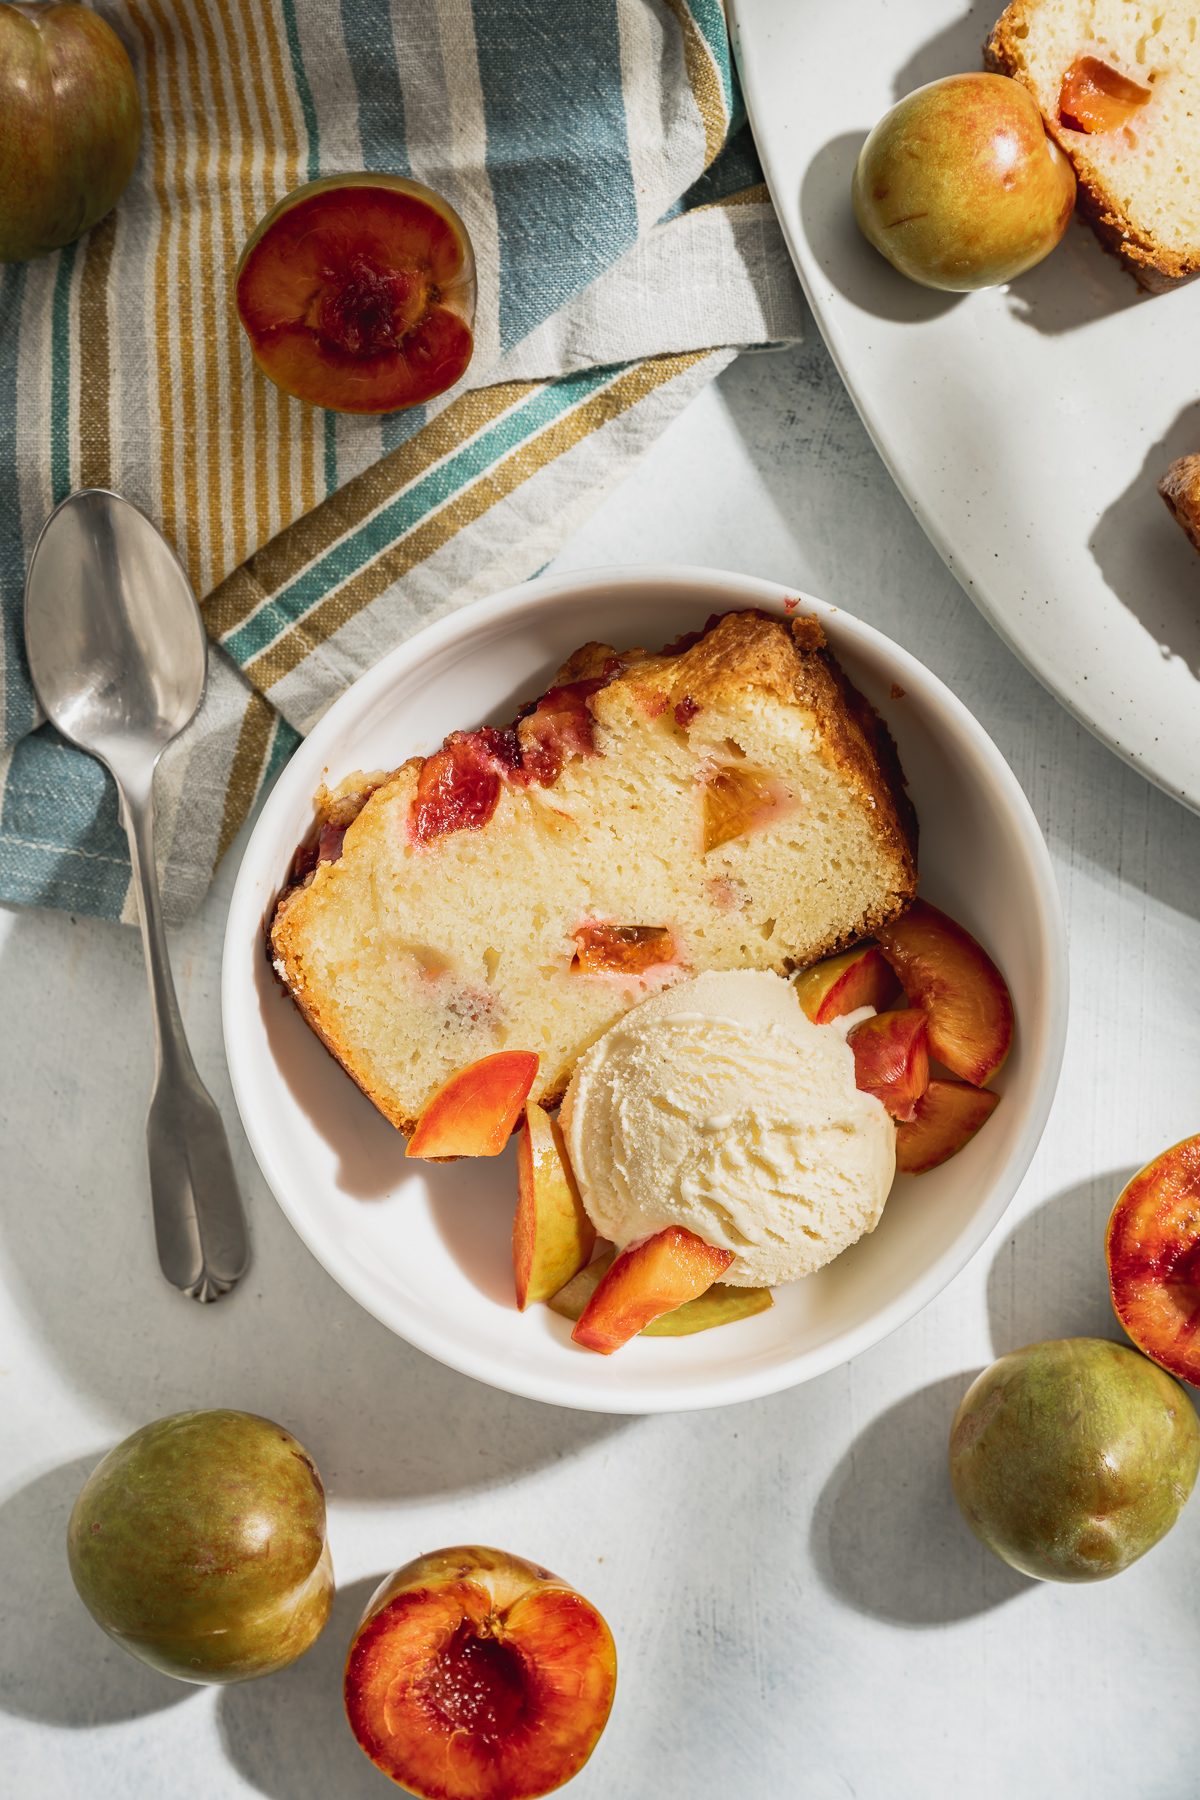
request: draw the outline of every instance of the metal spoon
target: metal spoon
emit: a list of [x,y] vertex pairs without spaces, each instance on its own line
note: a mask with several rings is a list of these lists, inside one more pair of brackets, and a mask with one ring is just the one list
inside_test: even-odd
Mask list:
[[191,721],[204,691],[207,639],[187,575],[167,541],[137,507],[115,494],[93,488],[74,493],[50,515],[35,546],[25,586],[25,633],[32,679],[42,707],[65,739],[101,760],[117,783],[137,891],[155,1026],[156,1078],[147,1120],[150,1179],[158,1257],[167,1279],[194,1299],[211,1302],[230,1289],[247,1268],[249,1249],[244,1215],[221,1115],[195,1070],[181,1019],[167,953],[153,845],[153,776],[163,750]]

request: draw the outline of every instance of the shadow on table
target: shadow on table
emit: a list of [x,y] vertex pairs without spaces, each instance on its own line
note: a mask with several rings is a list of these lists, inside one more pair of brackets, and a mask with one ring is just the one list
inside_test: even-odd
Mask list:
[[1105,1228],[1113,1205],[1136,1168],[1106,1172],[1061,1192],[1019,1222],[994,1257],[987,1283],[988,1312],[994,1353],[998,1357],[1024,1346],[1057,1338],[1085,1336],[1127,1341],[1112,1307],[1105,1259]]
[[967,1371],[928,1386],[891,1407],[863,1431],[835,1468],[818,1499],[810,1534],[811,1555],[822,1580],[836,1596],[859,1611],[902,1626],[932,1627],[984,1613],[1036,1585],[991,1555],[972,1535],[953,1498],[947,1467],[947,1449],[953,1412],[978,1371]]
[[938,317],[963,301],[965,295],[925,288],[901,275],[869,244],[858,227],[851,204],[851,180],[856,160],[868,133],[862,130],[838,135],[817,152],[804,175],[799,203],[803,229],[822,274],[853,304],[876,317],[902,323],[918,323]]
[[982,71],[985,42],[999,12],[992,0],[974,0],[967,13],[940,31],[918,48],[898,72],[893,83],[894,98],[898,101],[917,88],[947,75]]
[[1143,293],[1115,257],[1104,250],[1083,217],[1077,213],[1058,246],[1044,259],[1008,285],[1008,306],[1015,319],[1047,336],[1058,336],[1140,304],[1153,304],[1153,298]]
[[218,1721],[226,1753],[242,1777],[273,1800],[366,1800],[399,1794],[396,1785],[373,1766],[358,1746],[347,1723],[342,1698],[342,1671],[349,1644],[367,1600],[382,1578],[382,1574],[352,1584],[338,1592],[329,1623],[313,1648],[293,1666],[268,1679],[223,1688],[218,1701]]
[[77,1595],[70,1576],[66,1550],[67,1524],[74,1501],[100,1457],[98,1453],[74,1460],[36,1479],[0,1506],[0,1710],[60,1727],[85,1728],[124,1722],[174,1706],[194,1695],[198,1689],[148,1668],[107,1637],[93,1621]]
[[1089,546],[1107,586],[1153,637],[1165,659],[1178,657],[1195,676],[1200,673],[1200,558],[1156,491],[1158,481],[1177,457],[1200,450],[1200,402],[1184,407],[1166,434],[1150,447],[1138,472],[1123,493],[1103,512]]
[[[500,1392],[433,1361],[373,1320],[321,1269],[273,1203],[241,1132],[218,1049],[210,1046],[201,1071],[222,1106],[250,1219],[253,1261],[240,1286],[214,1306],[199,1306],[167,1285],[156,1264],[145,1158],[144,1107],[151,1080],[151,1050],[140,952],[130,933],[125,961],[88,954],[88,922],[44,914],[16,918],[0,956],[0,1003],[7,1022],[0,1053],[2,1116],[40,1120],[39,1129],[9,1131],[0,1190],[0,1229],[9,1279],[62,1375],[118,1422],[114,1440],[153,1418],[193,1408],[232,1406],[276,1419],[306,1444],[334,1500],[419,1498],[488,1488],[583,1452],[622,1429],[625,1419],[555,1407]],[[102,1029],[126,1049],[122,1057],[80,1051]]]

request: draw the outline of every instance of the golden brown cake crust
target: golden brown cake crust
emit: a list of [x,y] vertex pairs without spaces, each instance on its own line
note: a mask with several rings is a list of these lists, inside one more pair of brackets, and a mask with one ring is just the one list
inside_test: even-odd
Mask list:
[[[803,959],[807,963],[836,953],[901,913],[916,893],[918,825],[891,734],[872,706],[848,680],[828,648],[819,621],[808,616],[787,620],[759,611],[741,611],[710,620],[703,636],[660,654],[617,650],[599,642],[580,647],[558,673],[556,685],[613,675],[594,700],[619,705],[621,688],[656,702],[699,709],[735,698],[756,687],[809,715],[820,750],[869,811],[874,836],[898,872],[890,890],[849,935],[832,938]],[[295,924],[333,875],[337,862],[322,862],[285,890],[276,907],[269,931],[271,960],[305,1020],[364,1093],[404,1136],[411,1136],[418,1118],[399,1111],[392,1096],[362,1076],[317,995],[306,983]],[[423,759],[415,757],[391,773],[350,774],[331,792],[322,786],[316,798],[319,823],[348,828],[347,849],[359,830],[369,830],[379,809],[411,805]],[[567,1077],[541,1096],[543,1106],[556,1106],[565,1091]],[[781,973],[798,965],[784,955]]]
[[[1045,127],[1075,168],[1077,180],[1077,210],[1087,221],[1104,249],[1117,257],[1143,290],[1162,295],[1186,284],[1200,276],[1200,255],[1190,258],[1166,247],[1128,218],[1111,192],[1079,170],[1072,152],[1071,135],[1059,129],[1059,121],[1043,113]],[[1021,44],[1039,0],[1014,0],[994,26],[983,50],[986,67],[1020,82],[1038,101],[1038,97],[1025,73]]]
[[1182,457],[1173,462],[1158,483],[1158,491],[1172,515],[1187,535],[1196,550],[1200,553],[1200,454],[1190,454]]

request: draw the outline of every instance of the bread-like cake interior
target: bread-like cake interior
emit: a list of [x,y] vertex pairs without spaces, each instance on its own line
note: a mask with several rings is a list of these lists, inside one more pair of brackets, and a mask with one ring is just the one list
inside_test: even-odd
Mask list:
[[[1200,51],[1196,5],[1163,0],[1014,0],[998,21],[987,46],[992,66],[1024,83],[1033,94],[1055,138],[1072,160],[1080,185],[1078,203],[1108,247],[1118,252],[1145,286],[1160,291],[1200,272]],[[1093,58],[1148,95],[1109,130],[1075,130],[1061,107],[1063,76],[1082,58]]]
[[[533,1097],[558,1101],[581,1053],[629,1007],[674,979],[709,969],[794,970],[847,945],[902,912],[916,889],[916,822],[891,738],[879,717],[842,675],[815,621],[742,611],[714,620],[697,641],[658,655],[588,644],[569,661],[545,700],[510,733],[454,734],[440,758],[412,759],[388,777],[353,775],[320,800],[321,817],[340,823],[360,806],[337,855],[282,897],[270,933],[276,969],[314,1029],[385,1115],[407,1136],[436,1088],[463,1066],[503,1048],[536,1050],[542,1059]],[[430,795],[446,799],[454,744],[492,769],[493,810],[482,823],[431,831]],[[557,768],[536,758],[567,699],[575,708]]]

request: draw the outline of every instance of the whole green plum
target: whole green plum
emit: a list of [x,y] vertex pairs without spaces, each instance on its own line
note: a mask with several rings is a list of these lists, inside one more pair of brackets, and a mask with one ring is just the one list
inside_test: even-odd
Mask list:
[[866,238],[903,274],[923,285],[941,290],[966,291],[1005,283],[1042,260],[1063,236],[1073,210],[1077,185],[1070,162],[1046,134],[1039,109],[1025,87],[1004,76],[970,72],[937,80],[907,95],[874,127],[859,154],[851,186],[855,215]]
[[261,1417],[236,1411],[214,1410],[173,1415],[143,1427],[109,1453],[90,1476],[74,1506],[68,1529],[68,1554],[73,1583],[100,1627],[134,1656],[166,1674],[197,1683],[231,1683],[271,1673],[298,1659],[318,1637],[331,1611],[335,1584],[326,1539],[325,1495],[317,1470],[301,1444],[283,1428]]
[[17,262],[41,256],[78,238],[111,211],[129,181],[140,149],[142,122],[136,79],[128,55],[113,29],[88,7],[45,0],[0,0],[0,262]]
[[1017,1570],[1040,1579],[1073,1582],[1099,1581],[1120,1573],[1148,1551],[1172,1528],[1192,1491],[1200,1464],[1200,1426],[1186,1393],[1168,1374],[1132,1348],[1108,1340],[1077,1338],[1035,1344],[1002,1357],[976,1379],[956,1410],[948,1454],[953,1491],[969,1527],[986,1547]]

